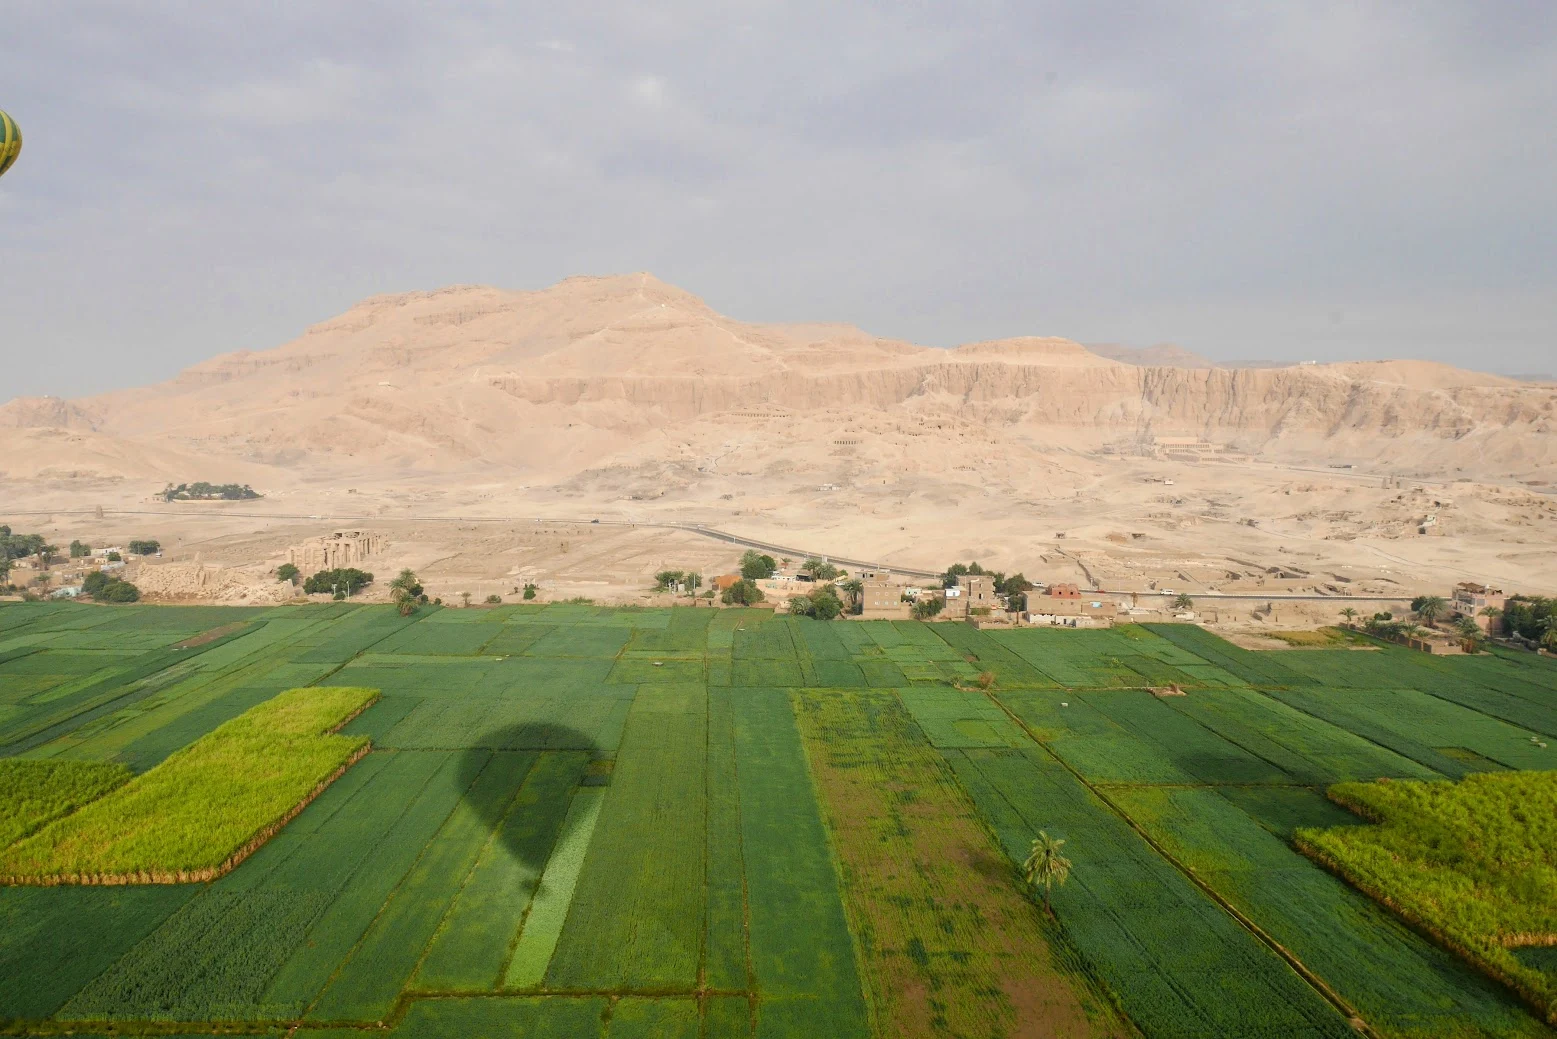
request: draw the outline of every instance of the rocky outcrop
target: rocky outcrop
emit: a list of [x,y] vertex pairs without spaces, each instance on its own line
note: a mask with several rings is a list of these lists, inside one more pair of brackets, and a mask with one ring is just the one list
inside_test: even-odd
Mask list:
[[57,428],[84,431],[95,431],[98,427],[98,420],[92,411],[72,401],[54,397],[18,397],[0,405],[0,428]]

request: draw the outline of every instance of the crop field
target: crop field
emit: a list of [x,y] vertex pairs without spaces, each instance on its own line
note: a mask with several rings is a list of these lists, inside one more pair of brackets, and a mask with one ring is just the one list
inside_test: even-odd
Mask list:
[[[1122,626],[1108,631],[980,630],[958,623],[793,620],[765,610],[605,609],[576,603],[397,612],[353,603],[262,609],[51,604],[0,605],[0,914],[0,1035],[516,1036],[852,1039],[1033,1037],[1549,1037],[1557,982],[1557,870],[1550,831],[1557,814],[1557,665],[1526,653],[1439,658],[1363,641],[1314,638],[1275,653],[1240,649],[1192,625]],[[1038,831],[1061,840],[1072,869],[1047,909],[1020,871]]]

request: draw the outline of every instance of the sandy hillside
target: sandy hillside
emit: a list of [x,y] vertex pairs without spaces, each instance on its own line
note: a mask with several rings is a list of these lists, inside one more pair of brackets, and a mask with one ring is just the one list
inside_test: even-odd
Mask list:
[[[1557,465],[1557,389],[1413,360],[1268,368],[1190,367],[1172,351],[1114,361],[1066,339],[1026,337],[942,350],[886,339],[838,324],[752,325],[720,315],[692,295],[644,274],[570,280],[534,293],[468,286],[368,299],[277,349],[219,355],[162,384],[78,400],[16,399],[0,406],[0,496],[19,530],[43,520],[100,540],[117,532],[115,513],[151,513],[120,525],[187,530],[189,538],[252,537],[250,566],[274,566],[282,549],[266,531],[321,532],[333,525],[465,519],[484,525],[519,518],[696,522],[807,549],[930,569],[970,555],[1009,569],[1144,589],[1169,582],[1209,590],[1352,587],[1371,581],[1386,593],[1470,576],[1537,590],[1557,590],[1557,500],[1548,481]],[[232,507],[147,504],[168,481],[250,482],[266,498]],[[512,576],[493,564],[492,583]]]

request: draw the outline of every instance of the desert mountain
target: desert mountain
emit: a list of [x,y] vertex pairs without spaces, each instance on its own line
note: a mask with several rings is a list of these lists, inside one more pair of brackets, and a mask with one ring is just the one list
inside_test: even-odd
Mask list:
[[1208,358],[1172,344],[1161,344],[1143,348],[1130,347],[1120,344],[1098,344],[1088,343],[1087,349],[1103,357],[1132,365],[1148,367],[1172,367],[1202,369],[1225,367]]
[[[0,407],[0,433],[11,478],[89,471],[141,478],[232,478],[281,468],[413,480],[421,473],[488,470],[538,482],[574,479],[587,472],[673,461],[704,469],[736,453],[745,472],[780,463],[796,471],[824,468],[805,461],[850,446],[863,464],[983,467],[1016,444],[1049,455],[1162,436],[1193,436],[1284,459],[1331,459],[1442,470],[1473,464],[1488,475],[1525,473],[1557,462],[1553,424],[1557,389],[1423,362],[1375,362],[1249,370],[1119,362],[1061,338],[1020,338],[937,349],[874,336],[844,324],[755,325],[725,317],[688,293],[645,274],[573,278],[533,293],[466,286],[370,298],[277,349],[219,355],[160,385],[78,400],[16,399]],[[59,433],[75,434],[75,462],[58,454],[73,442]]]

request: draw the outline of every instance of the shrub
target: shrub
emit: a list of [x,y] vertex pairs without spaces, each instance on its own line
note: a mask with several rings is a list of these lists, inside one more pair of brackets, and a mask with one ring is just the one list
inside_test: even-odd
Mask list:
[[280,582],[290,582],[295,584],[297,579],[301,575],[299,570],[293,563],[285,563],[278,567],[276,571],[277,580]]
[[743,578],[724,591],[720,600],[727,605],[749,606],[764,600],[765,596],[752,579]]
[[811,617],[820,620],[832,620],[843,613],[844,607],[833,585],[829,584],[813,590],[805,596],[797,596],[790,599],[788,608],[792,614]]
[[82,591],[96,601],[111,603],[132,603],[139,600],[140,594],[137,586],[99,571],[90,574],[83,580]]
[[336,598],[344,598],[351,592],[365,587],[373,582],[375,575],[355,568],[337,568],[332,570],[320,571],[305,581],[303,589],[306,594],[314,594],[336,592]]
[[755,550],[748,549],[741,557],[740,570],[742,577],[748,580],[755,580],[771,578],[777,570],[777,562],[772,556],[760,553]]

